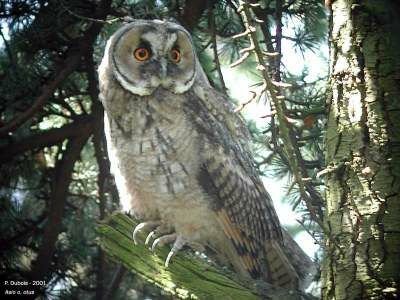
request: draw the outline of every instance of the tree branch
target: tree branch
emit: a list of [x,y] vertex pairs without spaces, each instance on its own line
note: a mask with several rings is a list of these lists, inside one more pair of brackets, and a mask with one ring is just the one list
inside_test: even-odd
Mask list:
[[208,12],[208,22],[211,39],[212,46],[215,66],[216,71],[217,71],[220,83],[221,88],[223,93],[227,93],[227,89],[224,80],[218,55],[218,51],[216,35],[216,30],[215,17],[213,11],[212,6],[210,6]]
[[[93,23],[91,27],[87,31],[84,36],[80,39],[76,46],[70,48],[65,61],[55,73],[56,74],[50,82],[42,88],[42,92],[30,108],[16,117],[0,128],[0,137],[5,136],[14,131],[27,121],[45,105],[54,92],[67,77],[79,66],[82,56],[89,50],[104,24],[98,23]],[[112,1],[110,0],[100,2],[99,8],[95,13],[95,17],[104,19],[106,16]]]
[[252,50],[256,56],[258,63],[257,69],[261,72],[266,88],[269,93],[273,105],[274,111],[279,122],[278,124],[281,136],[285,143],[284,149],[286,150],[289,165],[294,176],[295,181],[298,185],[301,196],[312,218],[321,228],[325,232],[327,232],[322,221],[323,216],[319,208],[313,203],[318,202],[311,198],[310,191],[312,192],[312,196],[318,196],[317,200],[320,198],[315,190],[305,179],[307,173],[302,161],[301,155],[295,141],[293,133],[287,121],[286,112],[286,107],[283,96],[278,86],[271,79],[269,73],[268,65],[257,36],[254,21],[251,14],[251,4],[247,1],[241,0],[238,11],[241,15],[247,31],[247,35],[250,41],[253,46]]
[[81,116],[74,121],[73,123],[62,126],[64,127],[51,129],[37,134],[32,135],[15,143],[10,144],[6,146],[0,147],[0,164],[2,164],[10,161],[10,159],[27,151],[39,148],[48,147],[54,145],[63,141],[70,138],[76,137],[80,135],[82,130],[84,131],[89,130],[93,130],[94,123],[94,119],[92,116],[88,116],[84,115],[86,116]]
[[0,137],[6,136],[9,133],[14,131],[32,117],[35,113],[39,111],[53,94],[56,89],[75,69],[79,65],[80,59],[80,53],[72,53],[66,60],[62,66],[58,71],[57,74],[51,82],[47,85],[43,87],[41,95],[39,96],[30,108],[19,115],[0,128]]

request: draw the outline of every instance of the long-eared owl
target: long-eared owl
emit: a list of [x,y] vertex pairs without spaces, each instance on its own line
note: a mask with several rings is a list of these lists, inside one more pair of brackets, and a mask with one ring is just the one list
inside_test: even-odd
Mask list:
[[99,70],[100,98],[105,109],[105,129],[111,166],[124,210],[131,210],[143,222],[134,229],[134,237],[139,230],[148,230],[150,233],[146,242],[151,242],[153,246],[170,243],[172,247],[166,262],[185,244],[196,248],[200,245],[214,250],[219,259],[230,265],[241,275],[264,280],[275,285],[293,288],[303,288],[309,280],[312,263],[290,236],[281,227],[269,195],[264,187],[255,167],[249,145],[250,139],[248,131],[241,117],[234,112],[227,96],[215,90],[209,83],[197,58],[190,34],[181,26],[171,22],[155,20],[135,20],[116,31],[109,40]]

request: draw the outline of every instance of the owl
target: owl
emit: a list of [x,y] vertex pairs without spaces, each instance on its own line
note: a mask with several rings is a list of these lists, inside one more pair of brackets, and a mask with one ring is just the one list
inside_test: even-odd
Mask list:
[[309,282],[312,263],[295,242],[281,227],[271,200],[255,168],[250,147],[250,136],[243,120],[234,110],[227,96],[217,91],[210,85],[197,57],[190,34],[181,26],[171,22],[156,20],[135,20],[117,30],[108,41],[99,70],[100,98],[105,110],[105,131],[110,161],[123,208],[130,211],[142,221],[133,231],[133,239],[137,242],[136,233],[142,230],[149,232],[145,243],[150,245],[152,250],[159,245],[171,244],[171,250],[165,262],[167,266],[172,256],[185,245],[196,249],[203,248],[212,250],[221,262],[230,266],[242,276],[265,280],[271,284],[287,288],[302,289]]

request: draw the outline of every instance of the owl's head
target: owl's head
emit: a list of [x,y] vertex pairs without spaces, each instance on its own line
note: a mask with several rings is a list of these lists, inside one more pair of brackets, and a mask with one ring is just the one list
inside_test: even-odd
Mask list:
[[181,26],[177,24],[165,21],[155,20],[150,21],[146,20],[137,20],[124,26],[114,33],[108,42],[104,58],[102,64],[106,62],[115,77],[122,87],[134,94],[143,96],[152,94],[155,89],[162,87],[178,94],[186,92],[192,85],[196,76],[196,64],[197,60],[189,33]]

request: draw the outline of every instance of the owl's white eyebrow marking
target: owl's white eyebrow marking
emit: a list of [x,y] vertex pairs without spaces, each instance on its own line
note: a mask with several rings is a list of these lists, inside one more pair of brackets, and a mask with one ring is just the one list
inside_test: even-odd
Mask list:
[[160,34],[159,32],[152,32],[150,31],[145,33],[140,37],[144,40],[150,43],[152,47],[152,50],[156,53],[165,53],[172,48],[172,47],[175,43],[177,39],[177,37],[176,33],[169,34],[169,33],[164,32],[164,34]]
[[177,39],[177,34],[175,33],[171,34],[168,34],[167,38],[165,42],[165,46],[164,50],[165,52],[171,49],[174,45]]
[[141,38],[149,43],[150,43],[151,46],[154,53],[159,53],[159,52],[162,48],[163,42],[163,38],[160,34],[160,33],[150,31],[145,33],[141,36]]

